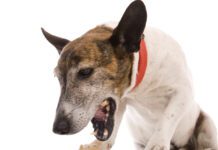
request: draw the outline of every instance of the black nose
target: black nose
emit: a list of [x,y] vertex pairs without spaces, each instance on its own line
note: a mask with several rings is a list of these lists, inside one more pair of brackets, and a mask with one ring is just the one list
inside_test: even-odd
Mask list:
[[66,134],[70,132],[70,123],[66,120],[59,120],[61,121],[57,121],[54,123],[53,132],[59,134]]

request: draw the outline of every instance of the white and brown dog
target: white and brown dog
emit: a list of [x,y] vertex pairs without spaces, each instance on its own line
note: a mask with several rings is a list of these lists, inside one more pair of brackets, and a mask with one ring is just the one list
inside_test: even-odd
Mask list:
[[146,9],[142,1],[136,0],[130,4],[119,23],[115,28],[105,25],[98,26],[75,40],[71,41],[50,34],[42,29],[44,35],[48,41],[56,47],[60,55],[57,67],[55,69],[55,73],[60,82],[61,88],[61,94],[57,110],[56,118],[54,123],[53,132],[60,134],[74,134],[85,128],[90,120],[93,124],[94,134],[98,139],[89,145],[80,146],[80,150],[106,150],[111,148],[115,140],[123,114],[127,110],[129,124],[136,146],[138,150],[217,150],[217,135],[215,126],[211,120],[199,107],[194,100],[191,80],[189,71],[183,54],[179,45],[170,37],[157,29],[147,28],[144,30],[147,18]]

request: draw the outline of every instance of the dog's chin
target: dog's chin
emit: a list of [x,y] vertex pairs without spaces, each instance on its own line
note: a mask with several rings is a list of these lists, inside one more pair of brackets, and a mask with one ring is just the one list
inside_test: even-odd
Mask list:
[[94,131],[94,136],[100,141],[105,141],[109,139],[113,131],[114,125],[114,116],[116,108],[116,103],[114,99],[110,97],[106,99],[99,105],[97,112],[96,110],[95,116],[94,116],[91,121],[93,125]]

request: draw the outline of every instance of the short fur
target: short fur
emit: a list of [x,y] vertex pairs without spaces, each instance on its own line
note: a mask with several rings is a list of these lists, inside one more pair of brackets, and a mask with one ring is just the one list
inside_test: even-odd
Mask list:
[[[58,49],[60,56],[55,72],[60,82],[61,88],[61,94],[56,117],[54,124],[54,132],[61,134],[65,134],[76,133],[83,129],[93,117],[99,105],[105,98],[112,97],[118,106],[115,114],[115,125],[112,135],[109,140],[102,142],[96,140],[92,144],[81,146],[79,150],[106,150],[111,148],[114,143],[124,111],[127,111],[128,121],[137,150],[217,150],[217,135],[215,126],[211,120],[199,107],[194,100],[191,79],[184,55],[176,41],[166,34],[156,29],[148,28],[143,32],[147,18],[146,8],[141,0],[135,0],[127,9],[120,22],[115,28],[110,26],[105,25],[96,27],[74,41],[70,41],[50,34],[43,29],[43,33],[48,41]],[[135,83],[138,64],[138,58],[139,44],[144,33],[147,47],[148,59],[148,63],[146,73],[142,81],[133,91],[131,90]],[[89,67],[93,70],[88,77],[84,78],[80,76],[79,72]]]

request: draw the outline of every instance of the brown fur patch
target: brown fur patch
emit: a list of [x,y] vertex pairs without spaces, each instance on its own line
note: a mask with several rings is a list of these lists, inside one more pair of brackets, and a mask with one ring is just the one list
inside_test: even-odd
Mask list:
[[179,147],[175,146],[173,150],[177,150],[181,149],[188,150],[198,150],[198,148],[199,144],[197,140],[199,133],[200,132],[203,132],[199,130],[201,130],[201,128],[202,124],[205,118],[204,114],[202,113],[204,112],[200,112],[198,119],[197,119],[195,128],[192,135],[189,140],[187,144],[185,146]]
[[66,45],[62,51],[59,61],[58,67],[65,77],[68,71],[72,66],[78,70],[82,68],[90,67],[95,68],[100,68],[104,72],[106,80],[105,80],[104,84],[112,86],[114,90],[117,95],[122,96],[124,91],[130,84],[130,79],[132,67],[133,58],[133,54],[127,53],[122,46],[114,47],[112,46],[109,40],[112,34],[112,29],[108,27],[104,26],[99,26],[89,31],[82,36],[71,42]]

